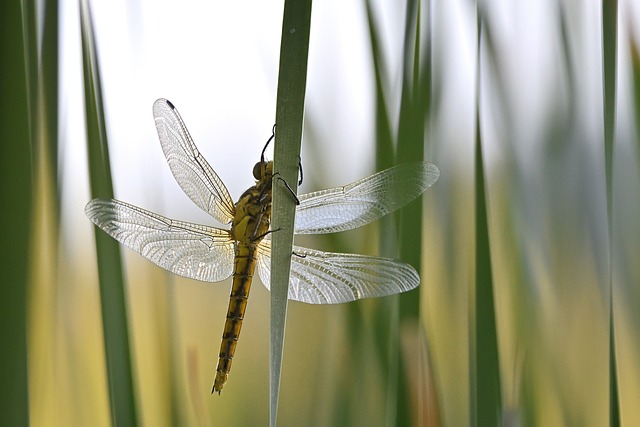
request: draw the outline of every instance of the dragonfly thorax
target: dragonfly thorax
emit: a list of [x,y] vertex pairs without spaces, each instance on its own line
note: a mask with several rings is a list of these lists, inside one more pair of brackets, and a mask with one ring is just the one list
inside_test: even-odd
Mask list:
[[261,239],[265,236],[269,228],[271,212],[273,168],[273,162],[268,162],[260,161],[254,167],[253,172],[257,181],[256,184],[244,192],[238,201],[235,206],[235,213],[230,231],[235,240],[242,243],[253,245],[257,245]]

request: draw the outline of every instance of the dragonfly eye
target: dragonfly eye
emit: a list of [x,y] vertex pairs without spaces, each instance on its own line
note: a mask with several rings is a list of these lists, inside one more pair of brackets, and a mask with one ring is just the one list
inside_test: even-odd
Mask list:
[[259,162],[254,165],[253,170],[253,175],[256,180],[261,180],[264,175],[264,164],[263,162]]

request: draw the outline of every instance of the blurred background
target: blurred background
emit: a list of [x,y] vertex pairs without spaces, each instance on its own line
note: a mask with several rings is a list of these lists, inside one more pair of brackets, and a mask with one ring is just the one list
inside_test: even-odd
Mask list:
[[[603,46],[602,4],[584,1],[492,2],[483,6],[469,1],[421,2],[327,0],[313,4],[302,154],[304,173],[303,193],[353,182],[401,159],[403,105],[407,95],[428,100],[420,119],[420,156],[438,166],[442,176],[422,198],[417,244],[397,251],[374,226],[330,237],[296,241],[318,249],[402,257],[409,251],[419,255],[420,288],[404,296],[332,306],[289,305],[278,419],[281,426],[467,425],[473,420],[475,380],[473,354],[485,341],[474,334],[477,267],[492,272],[497,362],[502,424],[604,426],[610,418],[610,306],[614,307],[616,377],[621,419],[625,425],[640,425],[640,309],[640,146],[640,2],[618,1],[615,50]],[[169,171],[157,138],[151,107],[156,98],[168,98],[179,110],[200,150],[236,198],[253,183],[251,171],[274,124],[283,2],[87,1],[93,22],[115,197],[171,218],[206,224],[213,222],[182,193]],[[60,73],[53,80],[41,79],[33,84],[45,93],[55,85],[58,97],[37,100],[30,124],[48,113],[58,123],[53,133],[32,125],[32,191],[8,180],[1,185],[31,194],[28,284],[25,309],[30,424],[36,426],[111,425],[110,408],[93,227],[83,211],[90,198],[81,30],[80,4],[66,0],[29,5],[35,28],[29,45],[32,65],[49,62]],[[269,410],[269,293],[257,283],[253,288],[232,372],[221,396],[210,395],[231,281],[209,284],[173,276],[123,248],[128,324],[137,418],[140,425],[265,426]],[[475,202],[479,181],[475,162],[477,141],[481,140],[490,260],[481,266],[476,256],[480,215]],[[615,64],[615,103],[606,103],[604,70]],[[615,106],[615,118],[610,152],[605,143],[605,112]],[[54,9],[58,31],[47,32],[45,11]],[[46,47],[53,39],[59,48],[48,60]],[[411,301],[415,316],[405,316],[405,301]],[[484,29],[478,43],[478,22]],[[23,143],[3,139],[2,145]],[[380,117],[388,119],[387,134]]]

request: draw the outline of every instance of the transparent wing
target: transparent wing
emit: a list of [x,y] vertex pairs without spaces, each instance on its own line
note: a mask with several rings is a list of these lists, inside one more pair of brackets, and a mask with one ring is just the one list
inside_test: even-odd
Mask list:
[[320,234],[338,232],[363,226],[378,219],[387,214],[396,210],[419,196],[436,181],[439,176],[439,170],[435,165],[425,162],[401,165],[385,170],[345,186],[310,193],[299,196],[300,204],[297,208],[295,222],[295,234]]
[[[403,292],[416,288],[419,284],[420,279],[416,271],[410,265],[390,259],[360,255],[325,252],[294,246],[291,267],[291,274],[288,299],[313,304],[332,304],[348,302],[365,298],[386,296]],[[271,241],[264,239],[258,247],[258,271],[262,281],[269,290],[270,287]]]
[[124,245],[142,255],[157,265],[178,275],[198,280],[212,282],[224,280],[232,274],[234,255],[234,243],[227,230],[173,220],[117,200],[94,199],[87,204],[84,211],[90,220],[112,237]]
[[234,204],[225,185],[198,150],[176,108],[167,99],[159,99],[154,103],[153,112],[157,130],[162,148],[170,168],[178,184],[197,206],[209,213],[218,221],[223,224],[230,223],[234,213]]

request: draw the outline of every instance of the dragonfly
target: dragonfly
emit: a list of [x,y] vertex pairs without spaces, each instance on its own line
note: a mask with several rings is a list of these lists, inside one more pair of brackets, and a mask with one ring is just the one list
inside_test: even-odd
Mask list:
[[[180,276],[207,282],[220,282],[232,276],[232,286],[212,392],[220,393],[228,378],[245,314],[251,284],[256,268],[263,284],[269,289],[271,257],[270,225],[273,183],[281,179],[273,170],[273,162],[264,159],[265,149],[274,136],[270,137],[253,171],[256,184],[246,190],[235,204],[223,182],[197,148],[175,106],[167,99],[158,99],[153,106],[154,119],[161,146],[174,178],[188,197],[221,224],[231,225],[228,229],[171,219],[125,202],[113,199],[93,199],[86,205],[85,212],[89,219],[110,236],[160,267]],[[340,232],[366,225],[399,208],[418,197],[438,179],[439,169],[429,162],[416,162],[393,167],[347,185],[296,196],[297,202],[294,230],[295,234],[316,234]],[[313,304],[337,304],[366,298],[387,296],[415,289],[420,283],[419,273],[409,264],[383,257],[326,252],[293,245],[288,299]]]

